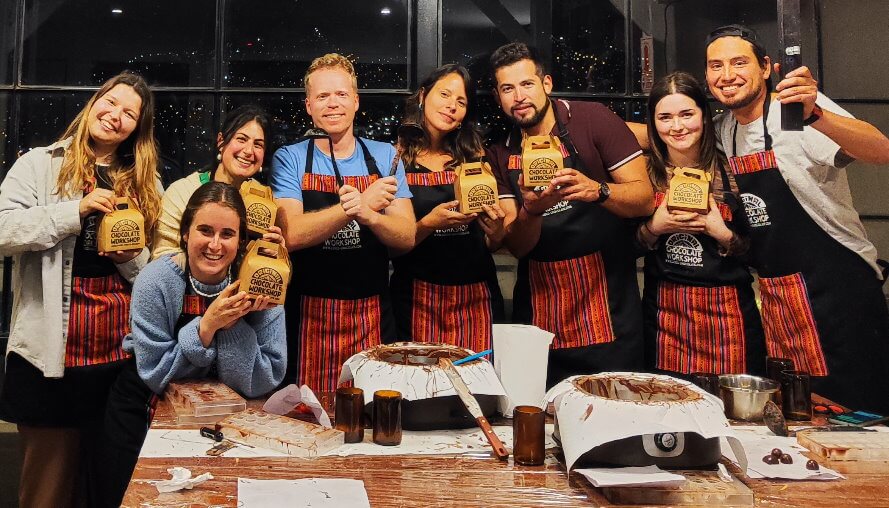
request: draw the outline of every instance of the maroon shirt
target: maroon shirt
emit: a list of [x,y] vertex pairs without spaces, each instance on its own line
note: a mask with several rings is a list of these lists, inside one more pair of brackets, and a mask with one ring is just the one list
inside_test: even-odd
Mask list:
[[[555,111],[559,120],[568,130],[570,137],[586,166],[585,175],[597,181],[613,182],[610,172],[641,155],[642,151],[635,137],[626,125],[626,123],[605,106],[596,102],[554,100]],[[521,150],[521,132],[515,128],[505,142],[490,147],[487,152],[487,158],[491,165],[498,183],[498,191],[501,197],[516,197],[508,179],[508,159],[511,154],[518,154]],[[554,126],[551,135],[558,136],[558,127]]]

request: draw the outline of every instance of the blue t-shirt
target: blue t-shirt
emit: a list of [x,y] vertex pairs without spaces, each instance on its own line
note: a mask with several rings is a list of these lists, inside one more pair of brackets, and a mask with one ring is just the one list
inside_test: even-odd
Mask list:
[[[306,155],[309,141],[302,142],[285,146],[276,151],[271,166],[270,185],[276,198],[293,198],[302,201],[302,181],[305,170]],[[362,138],[382,175],[387,177],[396,155],[396,150],[392,145]],[[368,172],[361,147],[356,141],[355,149],[352,155],[345,159],[337,159],[338,170],[342,176],[367,176]],[[320,151],[316,143],[313,161],[313,174],[335,176],[329,155]],[[412,194],[406,182],[403,163],[399,161],[394,174],[397,184],[396,198],[411,198]]]

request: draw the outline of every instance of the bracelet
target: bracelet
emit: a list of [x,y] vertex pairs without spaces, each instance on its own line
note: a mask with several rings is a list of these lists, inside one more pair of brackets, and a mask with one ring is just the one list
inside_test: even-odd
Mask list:
[[523,201],[522,205],[522,209],[524,210],[527,215],[534,217],[539,217],[543,216],[543,212],[538,214],[530,212],[530,211],[526,206],[525,202]]
[[647,223],[647,221],[646,221],[642,223],[642,226],[647,233],[651,236],[657,238],[659,235],[654,234],[648,226]]

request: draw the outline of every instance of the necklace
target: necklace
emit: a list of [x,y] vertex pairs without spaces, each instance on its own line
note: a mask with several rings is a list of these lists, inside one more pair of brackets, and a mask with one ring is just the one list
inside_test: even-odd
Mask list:
[[189,283],[192,290],[198,295],[207,298],[214,298],[218,296],[230,283],[231,271],[231,267],[229,266],[227,274],[225,278],[221,283],[221,289],[215,293],[205,293],[200,290],[196,287],[196,283],[198,284],[202,284],[201,282],[196,280],[189,271]]

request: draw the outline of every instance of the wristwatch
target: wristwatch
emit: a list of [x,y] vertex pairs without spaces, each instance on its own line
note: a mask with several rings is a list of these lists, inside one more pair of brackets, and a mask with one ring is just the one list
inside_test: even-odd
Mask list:
[[610,189],[607,183],[603,182],[598,183],[600,186],[598,190],[599,194],[597,199],[592,202],[596,203],[602,203],[606,201],[610,196]]
[[803,121],[803,126],[808,126],[814,123],[823,117],[823,111],[821,107],[816,104],[813,109],[811,115]]

